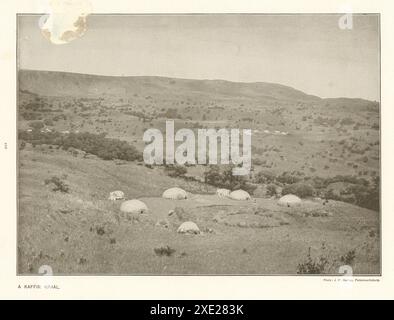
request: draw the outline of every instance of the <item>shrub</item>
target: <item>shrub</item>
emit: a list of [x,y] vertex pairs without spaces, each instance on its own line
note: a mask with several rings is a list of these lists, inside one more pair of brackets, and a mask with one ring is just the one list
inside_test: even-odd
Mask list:
[[267,185],[267,192],[266,192],[268,196],[276,196],[277,192],[276,191],[276,185],[272,184],[268,184],[270,185]]
[[340,124],[343,125],[351,125],[355,123],[354,120],[348,117],[349,118],[345,118],[340,121]]
[[[378,211],[380,207],[380,186],[379,177],[375,176],[372,182],[364,178],[350,175],[337,175],[333,177],[325,178],[316,176],[310,179],[312,185],[323,198],[351,203],[372,210]],[[347,188],[341,189],[339,193],[335,193],[333,189],[329,185],[337,182],[344,183]],[[288,192],[288,187],[283,190]],[[369,172],[365,171],[364,174]]]
[[44,127],[44,123],[41,121],[33,121],[29,123],[29,125],[32,129],[39,130],[43,128]]
[[307,255],[303,262],[299,263],[297,267],[297,274],[321,274],[334,273],[338,272],[338,267],[345,265],[353,266],[356,256],[356,250],[354,249],[348,251],[342,255],[332,250],[328,250],[324,242],[315,257],[312,257],[310,246]]
[[312,196],[315,194],[315,189],[310,185],[305,183],[299,182],[300,183],[296,183],[289,185],[285,186],[282,191],[283,196],[284,195],[288,194],[292,194],[296,195],[301,198]]
[[166,165],[164,170],[167,175],[171,177],[182,177],[187,173],[187,169],[183,166],[177,165]]
[[359,185],[353,185],[347,188],[347,192],[353,195],[353,203],[361,207],[362,207],[377,211],[380,209],[380,208],[379,185],[375,181],[375,185],[371,188],[365,186]]
[[225,188],[227,189],[234,190],[241,189],[250,193],[251,195],[256,190],[257,186],[250,184],[245,176],[237,176],[233,175],[232,171],[233,167],[228,165],[222,172],[219,167],[214,165],[209,167],[204,173],[204,179],[205,183],[221,188]]
[[65,135],[55,131],[47,133],[42,133],[37,130],[32,130],[34,131],[29,133],[22,131],[19,132],[19,139],[29,142],[33,145],[47,144],[48,145],[57,145],[66,150],[70,148],[78,149],[97,156],[102,159],[107,160],[112,160],[116,159],[129,161],[142,160],[142,155],[137,151],[135,147],[122,140],[106,138],[104,134],[96,134],[84,132],[85,133],[73,133]]
[[275,174],[273,172],[266,170],[262,171],[261,171],[257,174],[255,179],[256,183],[260,183],[262,184],[274,182],[276,178]]
[[353,265],[356,255],[356,251],[354,248],[353,250],[349,250],[346,254],[342,255],[339,260],[344,264],[347,265]]
[[311,248],[309,247],[307,256],[305,261],[297,265],[297,274],[322,274],[326,272],[326,269],[329,263],[328,259],[324,256],[320,256],[316,258],[312,258],[311,253]]
[[171,256],[176,250],[172,248],[167,245],[168,246],[166,246],[155,248],[154,249],[155,254],[159,256]]
[[50,178],[45,180],[45,185],[51,184],[51,182],[54,186],[52,189],[52,191],[59,191],[63,193],[69,193],[69,188],[67,184],[58,177],[54,176]]
[[336,195],[333,190],[334,189],[329,189],[325,191],[322,194],[325,199],[340,200],[340,196]]
[[175,119],[180,118],[180,114],[179,116],[177,109],[173,108],[170,108],[166,110],[161,116],[165,118],[171,119]]
[[50,119],[46,119],[42,122],[47,126],[53,126],[54,124],[54,122]]
[[283,172],[282,174],[278,176],[276,180],[281,183],[286,184],[294,184],[300,181],[301,179],[298,177],[288,172]]
[[22,150],[26,147],[26,143],[23,141],[21,141],[19,145],[19,149]]

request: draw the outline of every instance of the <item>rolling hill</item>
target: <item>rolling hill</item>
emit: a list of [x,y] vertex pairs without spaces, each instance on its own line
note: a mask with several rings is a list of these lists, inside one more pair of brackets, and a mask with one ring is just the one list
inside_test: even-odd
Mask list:
[[[164,130],[165,119],[175,119],[175,128],[248,128],[253,130],[253,137],[252,141],[255,164],[278,172],[289,171],[300,171],[312,174],[317,171],[324,176],[340,174],[352,174],[368,178],[377,174],[379,163],[379,103],[360,99],[339,98],[333,99],[322,99],[282,85],[263,83],[236,83],[219,80],[190,80],[155,77],[113,77],[56,72],[21,70],[19,74],[19,125],[21,129],[28,128],[30,121],[47,119],[57,131],[105,133],[110,137],[127,141],[134,144],[141,150],[144,146],[142,139],[143,132],[152,126]],[[281,132],[289,133],[286,135],[277,134]]]
[[266,83],[238,83],[221,80],[195,80],[160,77],[124,77],[78,74],[72,73],[44,71],[22,70],[19,73],[19,89],[46,96],[64,96],[83,97],[112,96],[131,97],[137,92],[144,95],[201,96],[217,98],[235,98],[240,97],[254,99],[280,100],[287,101],[320,101],[318,97],[309,95],[289,87],[278,84]]
[[[376,274],[380,272],[379,229],[380,125],[379,102],[345,98],[322,99],[283,85],[266,83],[237,83],[220,80],[194,80],[157,77],[114,77],[42,71],[20,70],[18,76],[19,87],[18,98],[19,161],[18,272],[22,274],[35,274],[41,265],[51,265],[56,274],[283,274],[310,273],[336,273],[338,265],[351,264],[356,274]],[[170,175],[166,168],[146,165],[135,157],[128,159],[126,155],[141,155],[144,147],[143,132],[149,128],[157,128],[163,131],[167,119],[174,119],[176,129],[189,128],[195,131],[200,128],[247,128],[252,130],[252,172],[245,179],[253,192],[254,201],[237,201],[216,197],[215,186],[204,182],[205,173],[211,168],[201,165],[187,165],[184,174]],[[150,214],[135,218],[120,216],[119,203],[108,201],[109,192],[123,190],[127,199],[139,198],[147,204]],[[277,200],[286,188],[292,188],[298,182],[314,191],[305,196],[300,208],[280,207]],[[179,201],[162,199],[161,194],[167,187],[182,186],[190,195],[190,199]],[[184,220],[195,221],[203,232],[199,235],[181,235],[175,231]],[[123,157],[115,158],[102,148],[110,149]],[[170,210],[178,211],[176,217],[167,216]],[[53,183],[60,185],[60,189],[54,188]],[[169,253],[161,256],[157,252]]]

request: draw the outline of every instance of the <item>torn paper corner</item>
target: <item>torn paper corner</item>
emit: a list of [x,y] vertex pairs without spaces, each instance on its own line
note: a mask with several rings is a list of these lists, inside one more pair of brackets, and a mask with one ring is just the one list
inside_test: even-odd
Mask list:
[[65,44],[82,36],[87,31],[87,17],[92,11],[90,0],[49,0],[46,4],[45,9],[46,14],[41,17],[39,21],[39,26],[44,37],[45,37],[54,44]]

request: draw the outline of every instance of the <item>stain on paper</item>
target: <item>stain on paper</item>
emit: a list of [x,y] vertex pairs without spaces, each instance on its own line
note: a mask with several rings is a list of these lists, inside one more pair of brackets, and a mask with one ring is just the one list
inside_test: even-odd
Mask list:
[[39,21],[39,26],[44,37],[54,44],[65,44],[82,36],[87,31],[87,16],[92,12],[89,0],[48,0],[46,7],[46,14],[41,17]]

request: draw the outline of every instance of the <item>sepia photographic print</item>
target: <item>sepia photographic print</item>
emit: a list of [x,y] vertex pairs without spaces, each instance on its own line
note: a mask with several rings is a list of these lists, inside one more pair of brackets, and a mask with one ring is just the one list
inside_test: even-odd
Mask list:
[[343,14],[91,14],[60,20],[48,15],[18,14],[17,22],[17,275],[81,275],[262,275],[266,276],[357,275],[381,275],[380,136],[380,14]]

